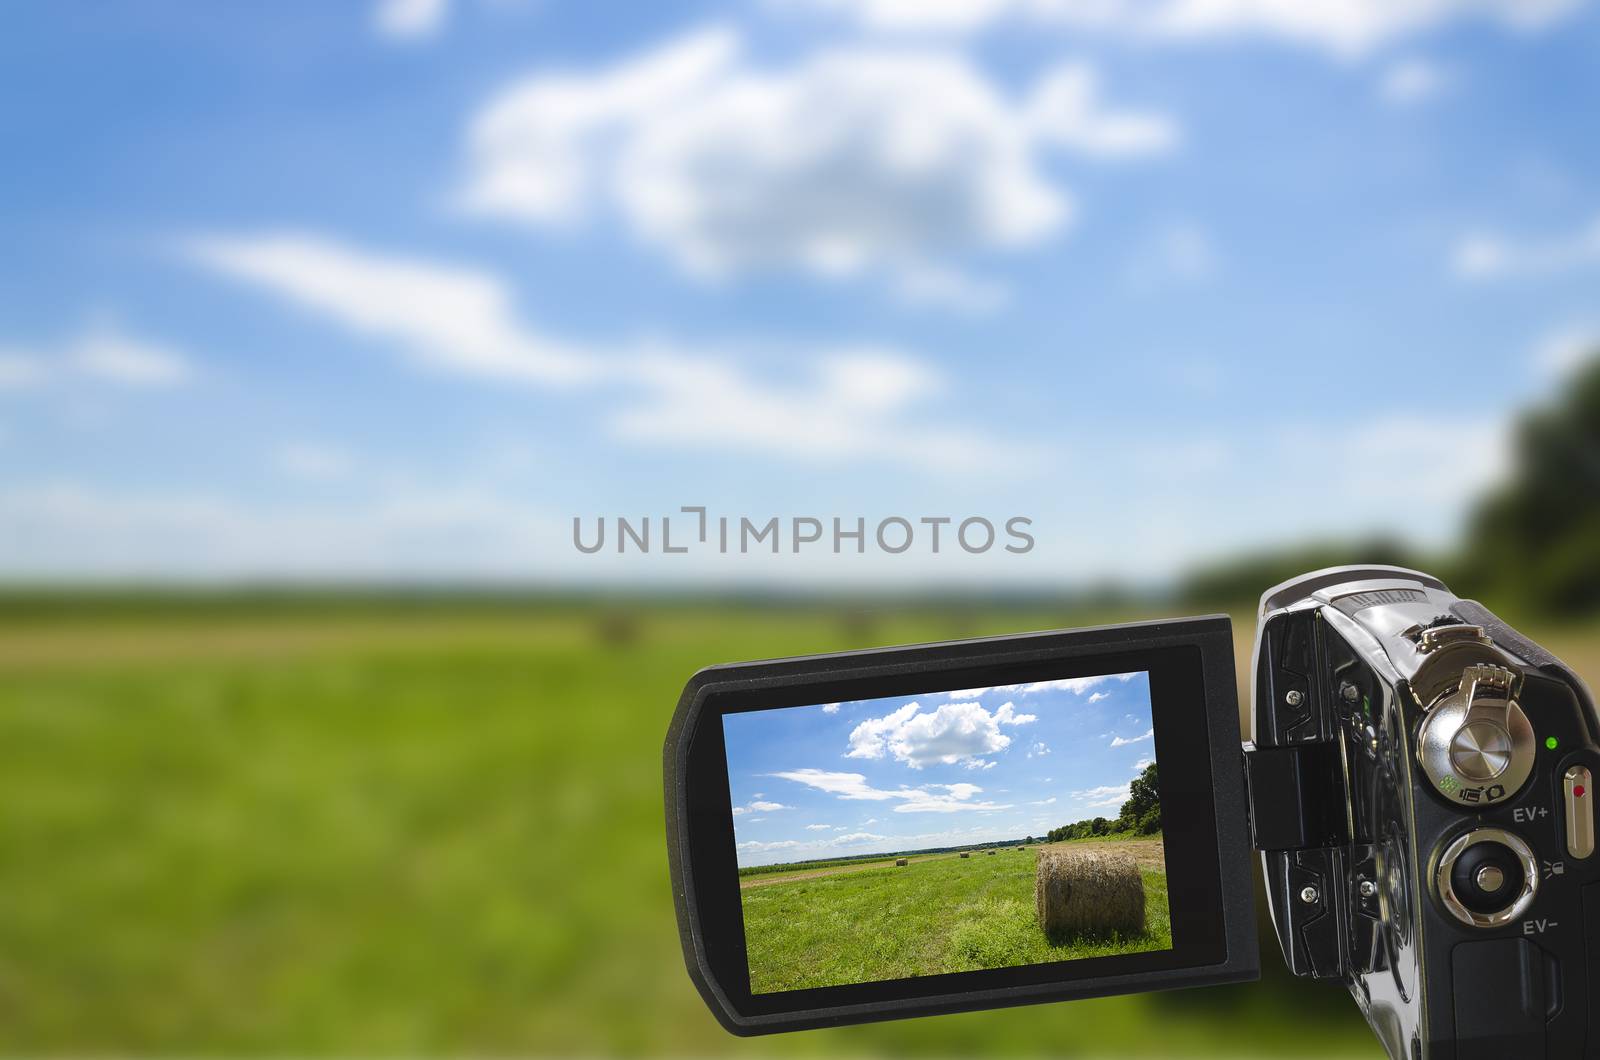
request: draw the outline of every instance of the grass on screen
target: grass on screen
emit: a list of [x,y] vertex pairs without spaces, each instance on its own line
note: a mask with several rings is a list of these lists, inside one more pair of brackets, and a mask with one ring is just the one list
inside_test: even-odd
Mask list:
[[1034,900],[1035,852],[1003,848],[995,855],[961,859],[953,852],[915,861],[906,867],[876,866],[809,878],[745,887],[742,900],[752,991],[759,993],[996,968],[1170,948],[1172,943],[1165,873],[1143,870],[1146,895],[1146,934],[1130,938],[1050,944],[1037,924]]

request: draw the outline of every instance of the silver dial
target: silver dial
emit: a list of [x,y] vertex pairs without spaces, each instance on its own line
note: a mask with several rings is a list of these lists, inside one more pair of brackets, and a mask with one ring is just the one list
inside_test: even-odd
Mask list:
[[1447,798],[1464,805],[1489,805],[1511,797],[1522,787],[1531,772],[1536,752],[1534,730],[1516,699],[1522,676],[1516,671],[1497,665],[1477,664],[1465,666],[1455,687],[1441,692],[1430,705],[1419,734],[1417,750],[1419,761],[1433,786]]

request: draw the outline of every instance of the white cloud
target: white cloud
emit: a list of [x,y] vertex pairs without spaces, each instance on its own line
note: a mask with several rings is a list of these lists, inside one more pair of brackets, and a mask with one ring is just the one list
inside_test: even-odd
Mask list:
[[1037,715],[1016,713],[1014,704],[1006,701],[995,713],[995,720],[1002,725],[1012,725],[1017,726],[1031,724],[1038,720]]
[[1042,741],[1037,741],[1032,745],[1027,753],[1027,758],[1042,757],[1051,753],[1049,747]]
[[739,816],[751,813],[768,813],[792,808],[779,803],[768,801],[763,801],[758,798],[743,806],[737,806],[732,809],[733,816]]
[[799,848],[802,844],[793,840],[784,840],[771,842],[753,841],[742,842],[737,844],[737,850],[753,853],[760,853]]
[[1395,62],[1382,73],[1378,86],[1379,97],[1386,103],[1401,107],[1417,105],[1437,98],[1449,88],[1451,79],[1439,66],[1426,60],[1411,58]]
[[1578,7],[1582,0],[1330,0],[1321,3],[1304,0],[1165,0],[1155,25],[1157,32],[1180,37],[1206,37],[1244,35],[1270,37],[1319,47],[1341,54],[1359,54],[1402,38],[1428,31],[1450,22],[1474,18],[1487,19],[1517,30],[1539,29]]
[[1040,242],[1068,226],[1075,211],[1071,197],[1045,170],[1042,156],[1053,149],[1096,159],[1139,157],[1169,152],[1178,138],[1172,120],[1153,113],[1112,109],[1102,101],[1095,73],[1083,64],[1064,64],[1042,77],[1026,98],[1010,100],[962,53],[953,49],[861,46],[821,50],[784,69],[762,70],[746,59],[742,36],[725,27],[697,31],[595,73],[536,74],[495,97],[472,121],[462,205],[468,212],[542,226],[579,224],[600,207],[620,213],[639,236],[695,275],[724,276],[749,270],[796,269],[829,278],[879,272],[899,279],[902,295],[952,300],[966,310],[987,308],[997,293],[931,269],[944,257],[972,249],[1006,250]]
[[[778,777],[806,785],[847,800],[901,801],[894,809],[896,813],[986,811],[1008,809],[1010,805],[974,800],[973,796],[982,792],[982,788],[973,784],[928,785],[918,788],[903,787],[893,791],[872,788],[861,773],[832,772],[809,768],[773,774]],[[875,818],[864,823],[875,824]]]
[[[1500,478],[1509,468],[1513,427],[1510,414],[1485,415],[1468,424],[1435,416],[1400,413],[1376,417],[1364,423],[1347,425],[1324,468],[1331,487],[1373,500],[1383,497],[1430,505],[1434,518],[1444,525],[1449,516]],[[1391,466],[1386,476],[1372,464],[1405,452],[1404,466]],[[1439,437],[1438,431],[1449,429],[1449,439]]]
[[900,301],[910,306],[926,306],[942,308],[973,316],[987,315],[998,311],[1010,303],[1010,293],[1003,285],[969,275],[956,269],[934,266],[909,266],[901,270],[895,281],[894,291]]
[[872,459],[940,471],[1016,469],[1033,459],[1031,451],[914,412],[945,388],[942,378],[925,363],[897,351],[867,347],[806,351],[799,368],[780,381],[759,377],[730,360],[666,345],[643,350],[608,351],[550,339],[517,318],[508,286],[495,275],[471,268],[370,252],[311,234],[271,234],[193,239],[184,246],[191,259],[228,277],[251,283],[363,335],[394,344],[416,362],[432,370],[474,378],[534,386],[595,389],[613,397],[619,406],[603,418],[615,436],[644,444],[725,450],[735,446],[817,463]]
[[1088,809],[1119,809],[1130,797],[1129,784],[1100,786],[1070,793],[1070,799],[1080,807]]
[[186,383],[192,378],[193,370],[187,356],[169,346],[131,336],[116,328],[102,325],[93,328],[58,349],[46,351],[30,351],[14,348],[0,350],[0,390],[35,387],[54,381],[88,380],[135,388],[166,388]]
[[498,278],[471,268],[367,252],[312,234],[285,233],[243,237],[205,237],[189,241],[185,248],[194,260],[223,274],[255,284],[330,318],[359,334],[396,342],[420,362],[461,374],[550,385],[594,380],[598,372],[591,353],[564,347],[537,334],[516,318],[509,289]]
[[288,571],[299,577],[357,580],[425,570],[432,576],[471,580],[531,569],[547,549],[540,544],[561,533],[561,523],[521,498],[509,498],[466,484],[433,486],[416,482],[384,487],[355,497],[332,497],[307,505],[170,490],[117,490],[68,482],[22,485],[0,491],[0,570],[43,576],[75,578],[106,575],[135,578],[161,576],[245,578]]
[[868,785],[864,774],[826,771],[810,768],[776,773],[776,777],[806,785],[844,799],[883,801],[899,797],[896,792],[875,789]]
[[1128,738],[1117,736],[1112,740],[1110,746],[1114,748],[1142,742],[1153,738],[1153,727],[1140,735]]
[[1583,0],[782,0],[787,6],[815,8],[849,14],[868,26],[885,31],[972,32],[1006,21],[1127,35],[1141,38],[1197,41],[1257,37],[1313,47],[1341,55],[1353,55],[1460,20],[1485,19],[1519,30],[1540,29],[1581,6]]
[[1039,806],[1052,805],[1057,802],[1057,798],[1052,796],[1044,800],[1035,801],[1029,804]]
[[826,831],[833,830],[834,826],[823,824],[809,824],[804,827],[809,831]]
[[1135,773],[1139,773],[1152,764],[1153,760],[1149,758],[1140,758],[1134,764],[1133,769]]
[[846,757],[876,759],[887,753],[917,769],[936,762],[951,765],[972,760],[1004,750],[1011,742],[1011,737],[1001,732],[1001,727],[1023,725],[1036,721],[1036,715],[1015,715],[1014,705],[1008,702],[992,713],[975,701],[942,704],[931,711],[923,712],[920,703],[911,702],[882,717],[863,721],[851,732]]
[[835,714],[839,712],[840,708],[840,703],[830,703],[822,706],[822,711],[826,714]]
[[284,475],[301,480],[321,482],[337,481],[348,478],[356,469],[357,462],[349,453],[337,447],[314,441],[291,441],[281,445],[272,453],[272,463]]
[[1088,703],[1093,704],[1104,700],[1110,698],[1108,693],[1102,692],[1095,692],[1088,697]]
[[835,845],[848,845],[869,842],[885,841],[888,837],[874,833],[864,832],[857,832],[837,837],[830,842]]
[[891,351],[857,349],[824,353],[812,359],[811,377],[796,385],[774,385],[727,362],[667,351],[644,356],[634,361],[631,385],[641,395],[609,419],[617,436],[636,442],[722,450],[733,444],[812,463],[834,463],[862,457],[940,472],[1004,471],[1032,465],[1037,455],[1025,447],[1006,444],[948,422],[917,422],[909,418],[909,405],[929,392],[934,375],[912,359]]
[[849,736],[849,749],[845,757],[858,758],[881,758],[885,754],[888,739],[905,723],[915,716],[921,708],[919,703],[913,701],[882,717],[869,719],[859,723]]
[[[904,792],[908,800],[895,807],[896,813],[931,812],[947,813],[971,811],[990,811],[1010,808],[1010,804],[1000,804],[984,801],[971,801],[973,795],[983,791],[979,786],[968,784],[932,785],[927,788]],[[944,789],[944,794],[938,794],[935,789]]]
[[416,41],[434,36],[443,26],[449,13],[450,0],[380,0],[373,8],[373,28],[383,37],[399,41]]
[[164,387],[184,383],[192,374],[187,359],[177,351],[165,346],[131,337],[112,329],[98,329],[86,335],[67,352],[74,368],[84,375],[102,380],[139,387]]
[[1100,675],[958,690],[945,693],[947,697],[953,700],[980,698],[985,695],[998,692],[1024,695],[1055,691],[1063,691],[1079,694],[1090,691],[1110,681],[1125,683],[1140,675],[1140,671],[1110,675]]
[[1596,217],[1587,224],[1567,233],[1539,238],[1519,239],[1495,233],[1483,232],[1469,234],[1458,241],[1452,252],[1450,263],[1452,271],[1459,277],[1476,280],[1556,273],[1600,264],[1600,217]]

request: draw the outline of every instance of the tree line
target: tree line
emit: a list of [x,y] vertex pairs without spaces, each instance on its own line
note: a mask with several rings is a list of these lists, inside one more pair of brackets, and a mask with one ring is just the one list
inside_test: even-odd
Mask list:
[[1119,834],[1151,835],[1161,831],[1161,821],[1157,764],[1151,763],[1130,783],[1130,796],[1123,804],[1117,817],[1113,819],[1102,816],[1070,823],[1051,830],[1047,835],[1048,841],[1053,842]]

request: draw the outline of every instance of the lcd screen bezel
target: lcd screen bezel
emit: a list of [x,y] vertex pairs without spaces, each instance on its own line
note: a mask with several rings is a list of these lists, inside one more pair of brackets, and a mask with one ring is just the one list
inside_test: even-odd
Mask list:
[[[1256,977],[1257,965],[1230,624],[1224,616],[1030,634],[713,667],[695,674],[685,689],[665,748],[669,850],[685,953],[692,976],[724,1026],[740,1034],[1150,989],[1190,983],[1239,981]],[[1134,671],[1149,672],[1172,908],[1173,947],[1165,950],[757,994],[750,987],[721,717],[731,713]]]

